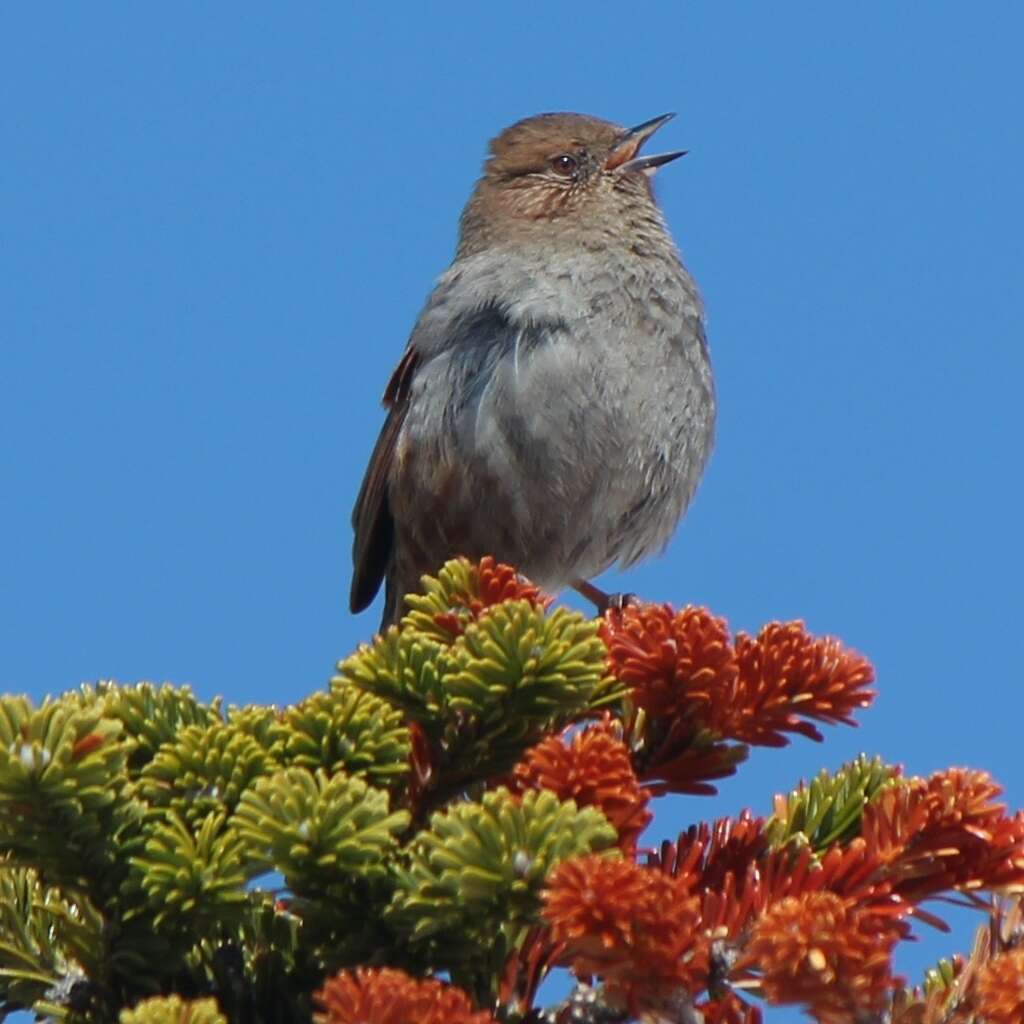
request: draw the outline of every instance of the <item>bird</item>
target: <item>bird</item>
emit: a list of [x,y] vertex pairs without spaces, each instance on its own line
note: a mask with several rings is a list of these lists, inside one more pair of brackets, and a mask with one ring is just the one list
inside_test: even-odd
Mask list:
[[670,234],[652,190],[653,173],[687,151],[643,155],[642,147],[674,114],[662,115],[630,128],[578,113],[544,113],[518,121],[492,139],[482,172],[461,215],[455,256],[427,299],[382,397],[386,415],[355,503],[350,610],[363,611],[386,584],[381,629],[401,619],[403,598],[452,556],[494,556],[552,594],[572,585],[603,609],[611,598],[588,581],[613,565],[625,568],[664,549],[691,501],[714,444],[716,400],[701,297]]

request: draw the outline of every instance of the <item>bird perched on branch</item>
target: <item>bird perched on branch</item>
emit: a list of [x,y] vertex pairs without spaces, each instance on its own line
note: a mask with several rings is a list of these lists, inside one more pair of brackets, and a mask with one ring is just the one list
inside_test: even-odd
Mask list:
[[456,257],[426,302],[383,396],[387,414],[355,505],[351,609],[358,613],[386,585],[383,626],[401,618],[401,598],[450,557],[490,555],[514,565],[547,591],[573,585],[601,601],[604,595],[586,581],[614,564],[626,567],[665,547],[694,493],[712,446],[716,404],[701,299],[677,252],[652,193],[652,173],[684,152],[643,155],[640,148],[673,115],[664,115],[629,129],[585,115],[558,113],[529,117],[498,134],[462,217]]

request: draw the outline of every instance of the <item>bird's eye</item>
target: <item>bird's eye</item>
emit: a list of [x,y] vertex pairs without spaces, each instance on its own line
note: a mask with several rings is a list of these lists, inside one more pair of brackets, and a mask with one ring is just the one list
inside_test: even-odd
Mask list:
[[550,159],[549,163],[553,171],[561,176],[570,177],[574,174],[577,168],[577,160],[572,156],[568,154],[560,154]]

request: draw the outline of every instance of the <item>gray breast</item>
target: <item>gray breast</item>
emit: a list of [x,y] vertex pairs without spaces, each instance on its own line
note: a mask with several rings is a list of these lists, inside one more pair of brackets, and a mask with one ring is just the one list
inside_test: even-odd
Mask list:
[[[448,505],[437,511],[475,536],[447,540],[510,559],[544,586],[561,587],[574,578],[595,575],[617,560],[627,565],[664,546],[692,496],[711,445],[715,406],[698,297],[679,264],[674,275],[661,268],[660,278],[609,276],[605,260],[598,260],[583,289],[579,264],[571,272],[547,274],[543,288],[518,265],[453,268],[441,281],[412,338],[427,358],[418,376],[403,433],[405,446],[439,461],[461,479],[461,486],[448,485]],[[420,490],[437,487],[436,473],[419,472]],[[489,300],[466,303],[466,296],[481,296],[491,289]],[[514,299],[503,300],[511,280]]]

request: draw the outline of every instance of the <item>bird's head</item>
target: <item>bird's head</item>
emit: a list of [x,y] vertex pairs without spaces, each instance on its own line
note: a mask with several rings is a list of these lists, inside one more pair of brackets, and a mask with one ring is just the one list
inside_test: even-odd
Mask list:
[[685,154],[684,150],[644,156],[640,151],[646,141],[674,115],[665,114],[629,129],[590,116],[568,113],[550,113],[530,117],[507,128],[492,141],[482,175],[463,214],[460,251],[492,243],[495,235],[522,233],[554,221],[565,229],[574,224],[612,225],[625,209],[639,202],[652,202],[650,178],[657,168]]

